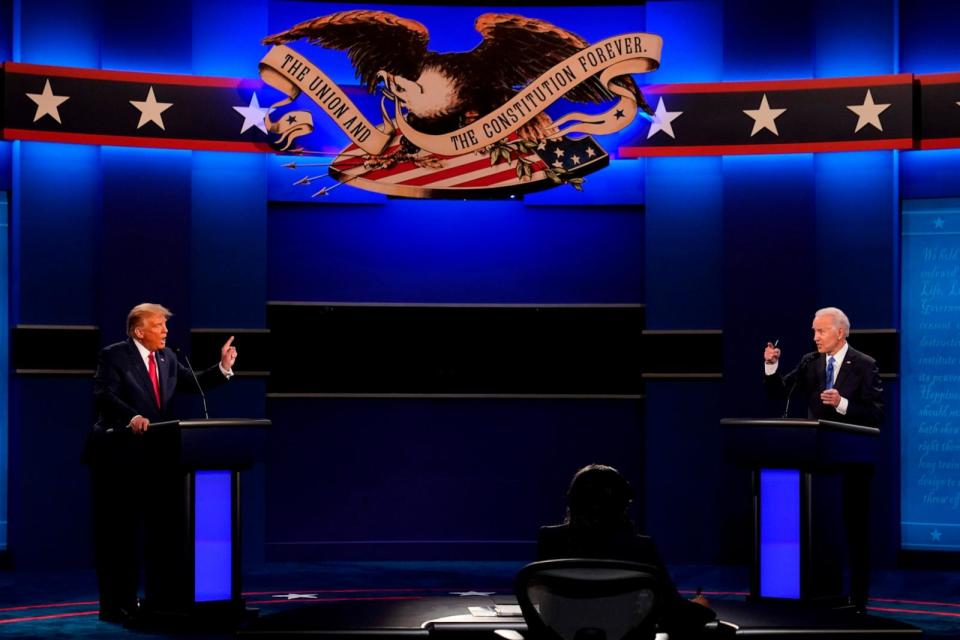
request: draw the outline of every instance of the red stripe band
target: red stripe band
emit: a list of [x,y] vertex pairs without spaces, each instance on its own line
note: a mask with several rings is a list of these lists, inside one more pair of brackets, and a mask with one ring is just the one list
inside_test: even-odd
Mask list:
[[913,141],[910,137],[885,140],[832,142],[766,144],[744,145],[716,145],[665,147],[619,147],[618,158],[631,158],[669,156],[693,156],[794,153],[843,151],[902,149],[913,149]]
[[903,74],[845,78],[806,79],[792,80],[699,83],[692,83],[661,85],[647,85],[643,87],[644,93],[661,94],[688,93],[717,93],[756,92],[782,90],[846,88],[855,87],[873,87],[895,85],[907,85],[913,83],[913,74]]
[[45,620],[96,615],[99,612],[95,610],[93,611],[76,612],[57,614],[53,614],[41,616],[13,618],[0,620],[0,624],[8,624],[26,622],[33,622]]
[[115,136],[99,134],[85,134],[15,129],[2,129],[2,138],[6,140],[27,140],[99,145],[107,145],[191,150],[245,152],[269,152],[273,149],[265,143],[166,138],[123,136]]
[[10,62],[6,62],[3,66],[6,72],[23,74],[126,82],[231,88],[260,88],[264,86],[260,80],[186,75],[89,69]]

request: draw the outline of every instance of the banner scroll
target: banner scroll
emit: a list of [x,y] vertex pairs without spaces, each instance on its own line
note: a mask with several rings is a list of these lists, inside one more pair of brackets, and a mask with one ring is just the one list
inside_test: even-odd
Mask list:
[[[579,51],[541,75],[501,106],[477,121],[450,133],[426,134],[418,131],[406,121],[400,102],[395,103],[394,116],[395,125],[407,139],[420,148],[441,156],[456,156],[483,149],[515,132],[578,85],[598,74],[602,83],[620,99],[615,106],[602,114],[570,113],[555,121],[553,138],[573,133],[607,134],[621,130],[633,120],[638,108],[631,92],[610,82],[617,76],[653,71],[658,68],[663,40],[655,34],[630,33],[609,38]],[[321,70],[306,58],[284,44],[272,48],[260,62],[260,74],[263,81],[285,94],[287,98],[273,105],[274,108],[292,103],[302,92],[315,102],[359,148],[371,155],[381,154],[392,137],[394,123],[386,116],[383,124],[374,126],[360,111],[344,92]],[[312,122],[307,121],[308,112],[290,112],[277,121],[266,118],[265,122],[272,132],[280,135],[285,150],[297,138],[312,131]]]

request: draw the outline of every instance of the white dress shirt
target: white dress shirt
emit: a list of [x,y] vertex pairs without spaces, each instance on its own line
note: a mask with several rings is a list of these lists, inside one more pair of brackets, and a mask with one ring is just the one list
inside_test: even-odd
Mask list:
[[[843,345],[833,356],[835,360],[834,366],[833,381],[834,385],[849,348],[849,344],[845,341]],[[839,404],[836,408],[837,413],[841,415],[846,415],[849,403],[848,399],[841,396]],[[765,375],[772,375],[776,373],[778,369],[779,362],[771,364],[765,362]],[[824,373],[826,376],[826,360],[831,356],[828,354],[824,361]]]
[[[149,355],[154,352],[149,351],[140,341],[134,338],[133,341],[140,355],[147,372],[149,372]],[[228,379],[234,375],[232,369],[228,370],[223,368],[222,363],[218,363],[218,367],[223,375]],[[157,366],[158,384],[159,382],[159,361]],[[138,415],[133,417],[131,421],[136,418],[143,416]]]

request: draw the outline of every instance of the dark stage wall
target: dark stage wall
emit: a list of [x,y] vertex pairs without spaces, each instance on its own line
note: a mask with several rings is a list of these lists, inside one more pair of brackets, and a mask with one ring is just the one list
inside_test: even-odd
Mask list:
[[[11,200],[11,326],[51,325],[49,340],[88,345],[79,363],[11,375],[9,548],[19,567],[90,565],[86,475],[79,463],[80,444],[92,420],[91,372],[96,345],[122,339],[124,315],[132,304],[151,299],[173,308],[171,343],[185,346],[198,366],[217,357],[199,329],[237,334],[239,379],[209,397],[213,415],[273,418],[274,433],[264,461],[245,478],[245,549],[249,560],[338,557],[417,558],[532,558],[536,526],[561,519],[564,487],[577,466],[599,460],[621,466],[638,488],[637,515],[672,563],[747,562],[749,537],[749,478],[722,461],[719,419],[777,414],[761,393],[761,349],[778,337],[788,363],[810,350],[809,317],[821,305],[844,307],[854,323],[853,344],[875,344],[885,353],[897,354],[900,199],[960,196],[960,151],[898,151],[617,160],[609,170],[622,185],[604,195],[602,172],[586,184],[590,207],[571,189],[517,202],[415,202],[358,196],[346,186],[322,202],[274,186],[277,162],[263,154],[138,149],[32,142],[0,142],[0,186]],[[288,396],[272,390],[264,370],[271,365],[269,302],[508,305],[643,305],[643,321],[633,328],[647,346],[668,344],[663,367],[638,366],[638,392],[617,397],[450,397]],[[666,43],[658,84],[960,71],[960,45],[936,32],[960,20],[960,6],[939,3],[850,0],[779,6],[727,0],[688,0],[633,7],[630,29],[662,34]],[[336,8],[322,3],[175,1],[142,13],[134,4],[0,3],[0,52],[6,60],[80,67],[255,78],[263,35]],[[893,564],[899,545],[899,416],[897,362],[882,362],[888,405],[882,461],[873,497],[878,562]],[[321,369],[330,363],[323,342],[338,339],[302,328],[303,360]],[[561,353],[591,338],[572,331],[556,348]],[[589,27],[611,36],[624,28],[616,23]],[[196,403],[186,402],[184,415],[199,415]],[[477,335],[453,337],[468,345]]]

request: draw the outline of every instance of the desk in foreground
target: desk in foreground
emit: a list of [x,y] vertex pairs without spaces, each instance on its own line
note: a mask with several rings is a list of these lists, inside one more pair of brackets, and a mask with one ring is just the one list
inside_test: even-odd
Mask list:
[[[470,614],[470,607],[489,607],[517,604],[512,594],[488,596],[411,597],[394,600],[363,600],[290,605],[298,608],[263,616],[236,634],[240,637],[281,637],[314,638],[350,637],[391,640],[399,638],[442,638],[448,640],[467,640],[480,637],[500,640],[493,631],[508,630],[525,634],[528,628],[522,618],[515,616],[475,616]],[[920,638],[920,629],[893,620],[858,614],[844,610],[831,610],[805,606],[801,603],[717,601],[711,604],[725,624],[736,627],[736,636],[760,639],[789,637],[793,640],[808,638],[842,637],[846,640],[898,637]],[[721,637],[708,631],[703,638]]]

